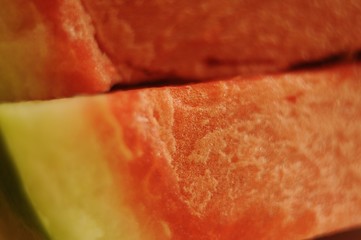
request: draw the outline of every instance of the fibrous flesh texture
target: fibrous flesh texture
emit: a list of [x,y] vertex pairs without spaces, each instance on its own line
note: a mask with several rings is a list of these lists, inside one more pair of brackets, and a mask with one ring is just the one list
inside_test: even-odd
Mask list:
[[252,79],[237,78],[185,86],[153,88],[134,90],[98,96],[58,100],[39,103],[34,102],[0,105],[0,127],[7,150],[17,170],[29,200],[45,229],[53,239],[94,240],[125,239],[301,239],[361,224],[361,67],[358,63],[321,70],[281,75],[269,75]]
[[55,0],[50,2],[46,0],[0,0],[0,101],[59,98],[83,94],[90,94],[108,91],[115,84],[126,86],[149,82],[187,83],[191,81],[199,81],[268,72],[279,72],[301,63],[314,61],[340,55],[351,55],[361,49],[361,2],[357,0],[349,0],[346,5],[343,0],[315,1],[292,0],[280,1],[250,1],[246,0],[232,1],[220,1],[216,0],[198,1],[185,0],[179,1],[168,0],[138,1],[109,0],[105,1]]
[[43,0],[0,0],[0,101],[59,98],[82,94],[97,93],[107,91],[116,78],[114,70],[109,60],[99,49],[95,39],[90,17],[86,13],[78,0],[55,0],[51,1]]
[[296,64],[318,60],[342,53],[349,54],[361,49],[361,0],[349,0],[346,5],[343,0],[315,1],[293,0],[280,1],[246,0],[228,1],[210,0],[204,1],[182,0],[133,1],[115,0],[99,1],[83,0],[84,7],[93,20],[99,45],[103,51],[107,53],[123,78],[121,82],[130,83],[173,78],[179,81],[199,81],[216,78],[283,70]]

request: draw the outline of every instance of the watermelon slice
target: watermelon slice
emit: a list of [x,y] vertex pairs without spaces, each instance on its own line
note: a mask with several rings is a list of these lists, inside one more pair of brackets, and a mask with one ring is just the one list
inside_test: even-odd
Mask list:
[[84,7],[93,20],[99,44],[116,66],[123,78],[122,82],[129,83],[172,78],[182,81],[212,79],[216,77],[233,77],[238,75],[283,70],[295,64],[318,60],[342,53],[348,54],[361,49],[361,1],[353,0],[345,4],[344,0],[313,1],[309,0],[285,0],[281,1],[247,0],[226,1],[212,0],[203,1],[185,0],[180,1],[170,0],[131,1],[113,0],[100,1],[83,0]]
[[45,99],[70,96],[83,93],[93,93],[107,91],[116,77],[115,72],[110,62],[99,49],[95,39],[90,17],[86,14],[79,0],[0,0],[0,100],[12,100]]
[[119,92],[98,96],[0,105],[1,153],[2,172],[8,173],[6,178],[2,173],[2,193],[12,185],[17,193],[12,197],[24,207],[12,206],[6,198],[0,202],[12,215],[8,219],[24,219],[22,223],[14,222],[11,226],[23,226],[24,232],[30,230],[49,239],[91,240],[128,239],[303,239],[361,224],[361,64],[351,64],[323,70],[257,77],[251,79],[235,78],[229,80],[183,86],[152,88]]
[[109,0],[104,1],[70,0],[0,0],[0,101],[59,98],[82,94],[89,94],[107,91],[115,84],[132,85],[139,83],[159,81],[178,82],[198,81],[271,71],[280,71],[299,63],[313,61],[340,54],[352,54],[361,48],[361,33],[356,29],[361,29],[361,1],[353,0],[345,5],[343,0],[313,1],[296,0],[276,1],[245,0],[231,1],[220,1],[216,0],[198,1],[185,0],[179,1],[162,0],[152,1],[131,1]]

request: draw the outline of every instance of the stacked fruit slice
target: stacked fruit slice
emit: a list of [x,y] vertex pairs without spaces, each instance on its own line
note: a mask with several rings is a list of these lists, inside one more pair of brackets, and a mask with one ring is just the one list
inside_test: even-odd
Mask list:
[[[347,33],[347,25],[360,23],[361,7],[357,0],[346,6],[337,0],[325,4],[306,1],[261,4],[256,1],[229,1],[229,5],[219,8],[217,1],[210,0],[203,4],[171,1],[127,2],[110,0],[97,3],[75,0],[58,0],[50,2],[43,0],[0,0],[4,7],[0,9],[0,100],[23,100],[58,98],[88,93],[100,93],[95,95],[40,101],[27,101],[0,104],[0,239],[25,240],[53,239],[59,240],[176,239],[303,239],[361,225],[361,62],[357,60],[311,69],[285,72],[281,70],[294,64],[326,57],[338,52],[354,52],[360,48],[361,32]],[[104,93],[117,81],[129,85],[171,77],[178,77],[178,86],[152,86]],[[303,46],[293,52],[299,33],[318,29],[314,11],[320,12],[337,27],[335,32],[327,30],[305,36]],[[267,38],[257,37],[248,50],[243,50],[255,35],[248,25],[258,17],[256,26],[263,30],[268,23],[272,27],[264,33]],[[135,13],[162,12],[148,25],[155,33],[140,28],[148,14],[134,18],[126,9]],[[242,20],[233,9],[236,5],[242,10],[254,9],[257,14],[247,13]],[[251,56],[273,60],[250,66]],[[289,9],[277,16],[265,10],[269,8]],[[289,32],[292,40],[283,46],[280,38]],[[310,22],[302,19],[296,9],[303,9],[302,15],[310,15]],[[233,31],[228,24],[235,19],[239,21]],[[196,31],[191,23],[198,18]],[[238,74],[242,76],[228,78],[224,76]],[[239,57],[228,61],[226,56]],[[172,15],[175,20],[172,25],[169,19]],[[186,34],[171,29],[185,30]],[[189,83],[190,78],[200,83]],[[324,36],[316,41],[315,36]],[[173,12],[177,5],[179,12]]]
[[134,1],[110,0],[102,1],[68,0],[0,0],[0,101],[59,98],[107,91],[116,83],[126,86],[147,82],[188,83],[269,72],[280,72],[299,64],[348,56],[361,49],[361,0],[352,0],[346,5],[343,0],[330,0],[323,2],[308,0],[291,0],[277,1],[249,0],[227,1],[210,0],[199,2],[188,0],[176,1],[168,0]]
[[51,1],[43,0],[0,0],[0,100],[13,100],[44,99],[66,97],[80,94],[101,92],[108,90],[110,85],[115,78],[115,73],[110,62],[100,51],[94,37],[94,32],[91,26],[91,20],[84,10],[79,1],[67,0],[55,0]]
[[282,239],[299,239],[352,226],[361,223],[361,163],[360,159],[361,147],[361,69],[359,65],[350,65],[326,70],[280,75],[273,75],[247,80],[237,78],[226,81],[175,87],[166,87],[127,91],[99,96],[37,102],[6,104],[0,107],[0,122],[3,141],[2,150],[3,161],[16,170],[18,178],[16,188],[23,188],[24,194],[17,201],[26,202],[27,210],[32,212],[52,239]]

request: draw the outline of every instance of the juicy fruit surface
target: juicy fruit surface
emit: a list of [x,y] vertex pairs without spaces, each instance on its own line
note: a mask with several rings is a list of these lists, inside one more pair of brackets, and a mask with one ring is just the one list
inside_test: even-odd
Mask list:
[[279,71],[295,64],[317,60],[341,53],[351,53],[361,49],[361,1],[352,0],[345,4],[343,0],[315,1],[294,0],[278,1],[247,0],[227,1],[210,0],[204,1],[181,0],[134,1],[114,0],[101,1],[83,0],[84,7],[93,20],[99,44],[116,66],[123,78],[123,82],[130,83],[171,78],[175,78],[181,81],[212,79],[219,77],[228,77],[270,71]]
[[168,87],[126,91],[103,96],[68,99],[37,103],[8,104],[0,106],[0,124],[6,144],[28,192],[29,198],[50,236],[60,239],[126,239],[300,239],[361,224],[361,125],[361,66],[356,64],[331,69],[282,75],[274,75],[248,80],[238,78],[226,81],[177,87]]
[[[27,191],[30,201],[37,213],[40,220],[52,239],[60,240],[69,239],[79,240],[112,239],[134,239],[144,239],[131,211],[123,202],[122,187],[114,182],[103,153],[103,146],[92,130],[95,126],[90,123],[87,112],[93,103],[95,108],[103,108],[101,101],[91,101],[83,99],[73,101],[67,100],[51,102],[45,102],[39,105],[35,103],[26,103],[5,107],[0,117],[1,125],[7,146],[17,168],[24,187]],[[38,147],[47,145],[49,147]]]
[[38,220],[35,211],[29,203],[27,199],[26,194],[18,177],[16,170],[13,165],[11,159],[1,136],[0,137],[0,214],[0,239],[4,240],[8,239],[15,240],[32,240],[47,239],[46,234],[41,224]]
[[361,49],[361,3],[357,0],[350,0],[347,5],[341,0],[330,0],[326,2],[306,1],[301,0],[293,1],[220,1],[212,0],[196,2],[187,0],[179,1],[160,0],[154,1],[134,1],[112,0],[103,1],[57,0],[50,2],[46,0],[1,0],[0,19],[0,101],[60,98],[83,94],[106,92],[115,84],[131,85],[152,81],[186,82],[197,81],[266,72],[284,70],[295,64],[318,60],[339,54],[353,54]]
[[[110,101],[120,122],[128,122],[130,126],[125,128],[124,136],[132,152],[143,152],[134,164],[134,188],[141,189],[139,195],[151,210],[158,206],[154,214],[156,218],[168,223],[171,235],[176,239],[236,239],[241,236],[245,239],[300,239],[325,231],[340,228],[352,219],[359,224],[361,207],[360,184],[360,107],[360,67],[336,71],[279,77],[275,76],[253,82],[242,82],[240,78],[227,82],[159,90],[149,90],[142,93],[134,93],[121,99],[115,95]],[[169,164],[172,172],[172,178],[162,169]],[[124,107],[133,114],[130,118],[126,118]],[[145,172],[143,180],[138,178]],[[148,151],[144,146],[150,146]]]
[[85,12],[79,0],[55,0],[50,2],[45,0],[0,0],[0,23],[0,101],[11,100],[43,99],[65,97],[80,94],[102,92],[108,90],[113,79],[112,67],[109,61],[100,51],[94,39],[94,34],[89,16]]

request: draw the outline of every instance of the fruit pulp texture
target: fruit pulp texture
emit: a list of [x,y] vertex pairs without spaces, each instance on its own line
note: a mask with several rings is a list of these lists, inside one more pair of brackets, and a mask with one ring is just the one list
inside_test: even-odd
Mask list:
[[177,1],[168,0],[146,1],[133,1],[111,0],[102,1],[82,0],[84,7],[93,20],[98,42],[102,49],[109,57],[117,68],[124,84],[130,84],[135,82],[156,81],[173,78],[179,82],[200,81],[210,79],[232,77],[242,74],[247,75],[257,73],[283,70],[296,64],[318,60],[342,53],[352,53],[361,49],[361,1],[352,0],[346,5],[343,0],[330,0],[326,2],[297,0],[269,1],[256,0],[220,1],[216,0],[198,1],[187,0]]
[[[105,231],[111,227],[126,226],[125,232],[136,239],[277,239],[301,239],[361,224],[361,124],[361,66],[356,64],[316,71],[301,72],[250,79],[237,78],[229,80],[175,87],[166,87],[127,91],[99,96],[59,100],[41,103],[3,105],[0,110],[4,135],[10,150],[26,184],[32,181],[36,183],[34,188],[27,187],[29,196],[51,235],[53,231],[67,232],[79,223],[85,224],[81,234],[71,233],[77,239],[108,239],[121,233]],[[38,187],[48,184],[57,197],[67,197],[74,193],[78,211],[68,213],[74,218],[57,219],[63,206],[52,194],[44,197]],[[35,146],[52,140],[56,140],[57,148],[48,147],[44,157]],[[31,173],[21,162],[28,162],[29,166],[42,166],[45,174]],[[48,180],[57,175],[69,185],[69,191],[63,195],[64,182]],[[44,126],[44,131],[36,133],[32,126]],[[55,168],[48,174],[52,165],[57,166],[62,162],[64,168]],[[18,146],[27,148],[28,153],[19,153]],[[88,216],[95,222],[87,222],[80,216]],[[41,140],[33,139],[30,144],[26,139],[33,138],[35,133]],[[66,159],[72,159],[75,165],[67,166]],[[38,156],[25,161],[25,154]],[[102,189],[111,189],[101,197]],[[46,164],[41,163],[47,159],[56,159]]]
[[352,222],[360,224],[361,196],[361,166],[360,157],[361,150],[360,103],[361,78],[360,66],[348,68],[282,76],[270,76],[263,79],[253,79],[253,82],[234,79],[230,81],[173,88],[152,89],[141,92],[134,91],[127,95],[110,97],[110,104],[119,122],[127,122],[128,126],[124,128],[124,138],[132,153],[140,152],[140,156],[129,163],[134,186],[138,191],[131,202],[144,204],[154,211],[154,218],[166,223],[170,233],[176,239],[239,239],[257,239],[304,238],[319,233],[335,230]]
[[108,90],[115,77],[115,72],[110,62],[99,49],[95,39],[90,17],[86,14],[79,0],[55,0],[50,2],[45,0],[1,0],[0,19],[0,101],[42,99],[66,97],[80,94],[97,93]]
[[109,91],[112,85],[119,83],[126,86],[138,83],[159,81],[180,82],[199,81],[265,72],[280,71],[296,64],[318,60],[339,54],[351,54],[361,49],[361,33],[350,29],[361,29],[361,3],[357,0],[350,0],[349,5],[340,0],[332,0],[322,3],[301,0],[276,2],[252,1],[223,1],[209,0],[205,3],[196,3],[192,1],[131,1],[109,0],[105,1],[55,0],[51,2],[44,0],[1,0],[0,19],[0,100],[20,100],[56,98]]

